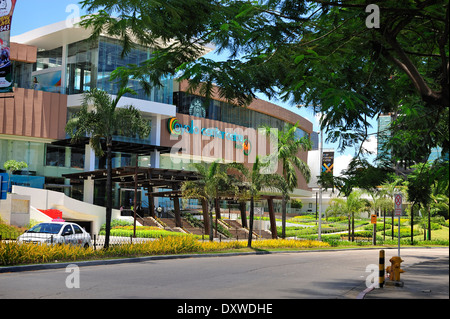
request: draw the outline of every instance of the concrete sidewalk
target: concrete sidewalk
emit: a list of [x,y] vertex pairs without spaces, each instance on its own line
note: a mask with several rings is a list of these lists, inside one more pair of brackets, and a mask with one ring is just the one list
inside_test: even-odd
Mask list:
[[401,274],[401,282],[403,282],[403,287],[388,284],[389,279],[387,279],[384,288],[374,289],[365,293],[363,299],[449,299],[449,256],[442,258],[426,261],[404,268],[405,272]]

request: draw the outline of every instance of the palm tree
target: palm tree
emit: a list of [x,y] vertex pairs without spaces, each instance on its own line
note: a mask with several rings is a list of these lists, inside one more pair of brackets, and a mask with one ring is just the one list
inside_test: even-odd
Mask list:
[[[137,135],[141,138],[147,138],[150,133],[151,128],[148,121],[144,119],[138,110],[132,106],[120,108],[117,107],[119,101],[124,94],[128,93],[135,94],[133,90],[126,88],[119,89],[118,95],[114,98],[104,91],[98,89],[94,89],[84,94],[80,111],[75,114],[73,118],[69,120],[65,128],[66,132],[71,138],[73,143],[83,138],[89,137],[90,146],[94,149],[96,156],[100,157],[104,156],[106,151],[107,163],[106,202],[106,222],[105,249],[109,248],[110,229],[112,209],[112,149],[113,135],[119,135],[132,137]],[[106,150],[103,149],[102,142],[106,142]]]
[[[311,149],[311,143],[308,137],[299,138],[294,135],[299,126],[298,122],[294,125],[288,124],[276,135],[278,147],[276,157],[281,161],[282,167],[282,175],[287,183],[288,191],[291,192],[298,186],[297,168],[307,182],[309,182],[311,175],[310,169],[306,163],[298,157],[299,151],[307,151]],[[286,203],[289,198],[287,193],[283,195],[282,202],[282,238],[285,238],[286,222]],[[267,136],[273,137],[274,129],[264,126]]]
[[[401,186],[403,182],[402,178],[399,177],[395,175],[392,175],[390,179],[381,185],[381,189],[380,191],[383,197],[386,197],[389,201],[390,199],[391,202],[392,208],[394,204],[394,198],[395,194],[400,192],[404,194],[404,187]],[[391,215],[391,238],[393,241],[394,237],[394,213],[393,208],[390,209]]]
[[251,169],[249,170],[239,163],[234,164],[234,167],[242,173],[244,179],[240,184],[240,190],[241,198],[246,199],[244,198],[250,199],[249,233],[248,242],[248,247],[251,248],[253,232],[254,210],[254,202],[260,194],[271,189],[278,191],[281,191],[283,196],[286,196],[288,189],[287,181],[281,176],[277,174],[266,174],[265,169],[270,163],[266,161],[261,161],[261,157],[257,156]]
[[354,241],[354,234],[355,228],[354,221],[355,213],[359,213],[366,209],[370,206],[369,202],[361,197],[362,196],[362,192],[358,190],[356,190],[351,192],[346,201],[348,209],[351,215],[352,241]]
[[354,222],[354,218],[355,214],[360,212],[367,208],[369,202],[361,197],[362,193],[361,191],[352,191],[346,199],[342,198],[334,198],[330,201],[330,205],[327,209],[327,214],[334,215],[343,215],[348,217],[348,239],[354,241],[354,229],[355,231]]
[[208,233],[211,241],[213,240],[212,225],[211,227],[212,217],[212,211],[215,205],[216,200],[223,194],[228,192],[232,192],[233,183],[231,183],[231,176],[226,172],[230,168],[230,164],[222,164],[217,160],[209,164],[195,163],[191,164],[197,172],[199,176],[198,180],[194,181],[188,181],[184,182],[181,188],[183,197],[188,198],[196,198],[207,203],[208,211],[204,212],[203,218],[204,218],[205,233]]

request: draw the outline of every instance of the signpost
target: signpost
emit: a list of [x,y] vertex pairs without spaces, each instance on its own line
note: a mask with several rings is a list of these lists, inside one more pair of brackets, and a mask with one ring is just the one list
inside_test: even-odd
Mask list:
[[376,214],[372,214],[371,217],[371,222],[373,225],[373,241],[372,239],[373,245],[376,245],[376,232],[377,216]]
[[371,222],[372,224],[376,224],[377,222],[377,216],[374,214],[372,214],[371,217]]
[[398,216],[398,255],[400,258],[400,218],[402,211],[402,194],[395,194],[394,196],[394,200],[395,216]]

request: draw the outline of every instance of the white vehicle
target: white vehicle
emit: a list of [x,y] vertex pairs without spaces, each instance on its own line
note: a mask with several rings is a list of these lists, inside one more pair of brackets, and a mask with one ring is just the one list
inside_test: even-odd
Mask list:
[[87,248],[91,246],[91,236],[85,230],[75,223],[67,222],[49,222],[47,223],[41,223],[28,230],[17,239],[19,243],[35,243],[58,244],[71,244],[81,246]]

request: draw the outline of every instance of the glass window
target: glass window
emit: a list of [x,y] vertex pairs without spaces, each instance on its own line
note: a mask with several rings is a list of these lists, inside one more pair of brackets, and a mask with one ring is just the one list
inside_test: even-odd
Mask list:
[[43,233],[58,234],[62,226],[62,224],[46,223],[42,223],[32,227],[29,231],[28,229],[27,233]]
[[67,68],[67,94],[76,94],[88,91],[92,88],[96,87],[98,50],[98,44],[87,40],[74,43],[68,45]]
[[70,167],[77,168],[84,168],[84,164],[85,156],[84,151],[73,148],[71,150],[71,162]]
[[75,225],[72,225],[74,229],[76,235],[77,234],[83,234],[83,232],[79,226],[74,224]]
[[308,134],[304,131],[300,129],[296,129],[295,133],[294,134],[294,135],[296,139],[300,139],[306,136],[308,136]]
[[28,89],[32,88],[32,80],[33,64],[29,63],[25,63],[17,61],[13,61],[14,70],[13,75],[13,84],[20,88],[24,88]]
[[63,167],[65,166],[65,149],[66,148],[49,145],[47,145],[46,156],[46,166],[50,166]]
[[[216,120],[241,126],[258,128],[262,125],[279,129],[277,130],[282,130],[285,124],[285,122],[275,117],[266,114],[251,110],[245,107],[237,106],[220,101],[214,100],[210,101],[206,111],[206,118]],[[175,92],[173,95],[174,102],[177,107],[177,113],[185,114],[189,114],[189,109],[193,100],[197,99],[201,99],[203,103],[205,103],[205,99],[201,97],[185,93],[186,92]],[[295,134],[300,137],[307,135],[308,134],[301,130]]]
[[12,159],[20,160],[26,162],[28,166],[25,170],[30,175],[42,174],[44,153],[44,144],[42,143],[1,139],[0,140],[0,169],[3,169],[3,165],[7,160]]
[[[116,82],[111,82],[110,79],[111,73],[119,67],[123,67],[132,64],[139,65],[148,60],[151,56],[152,49],[143,46],[137,45],[124,57],[121,57],[122,49],[121,43],[117,40],[104,37],[101,37],[98,47],[98,68],[97,87],[111,94],[117,94],[118,86]],[[138,81],[131,79],[129,81],[129,87],[134,90],[137,94],[130,97],[163,103],[172,104],[173,102],[173,78],[171,77],[161,79],[162,87],[156,87],[152,88],[150,94],[146,94],[146,93]]]
[[62,233],[63,234],[69,235],[73,234],[73,231],[71,225],[66,225],[63,230]]
[[62,47],[60,47],[50,50],[41,50],[37,52],[37,58],[36,67],[35,71],[37,71],[55,67],[59,67],[62,66]]

